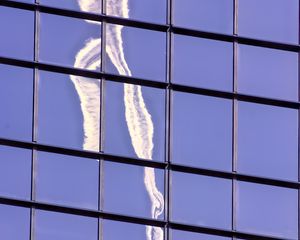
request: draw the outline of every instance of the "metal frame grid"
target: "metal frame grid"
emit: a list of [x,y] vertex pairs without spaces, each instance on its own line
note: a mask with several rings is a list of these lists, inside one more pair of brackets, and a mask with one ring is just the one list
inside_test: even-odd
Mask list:
[[[159,24],[115,17],[106,15],[105,8],[106,1],[102,0],[102,14],[96,14],[57,8],[39,4],[39,0],[35,0],[34,4],[12,1],[0,1],[0,6],[4,6],[34,11],[34,22],[35,28],[34,43],[34,61],[29,61],[0,56],[0,63],[5,64],[30,68],[34,71],[33,120],[33,134],[32,142],[21,141],[13,139],[0,138],[0,144],[10,146],[32,149],[32,169],[31,200],[22,200],[0,196],[0,203],[31,208],[30,239],[33,240],[35,209],[40,209],[81,215],[99,218],[98,239],[102,239],[102,219],[107,219],[133,223],[157,226],[164,228],[165,232],[165,239],[171,240],[171,229],[183,230],[242,239],[284,239],[274,236],[260,235],[236,230],[236,215],[235,211],[236,197],[236,181],[244,181],[284,187],[298,190],[298,235],[300,227],[299,215],[300,197],[300,169],[298,176],[298,181],[287,181],[236,173],[237,149],[237,104],[238,100],[285,107],[299,110],[300,104],[300,95],[298,101],[287,101],[237,93],[237,47],[239,43],[250,45],[286,50],[298,53],[299,59],[298,63],[300,68],[300,45],[275,42],[242,37],[237,35],[237,8],[238,0],[233,0],[234,6],[233,17],[234,21],[233,35],[213,33],[178,27],[172,24],[172,0],[167,0],[167,24]],[[105,81],[111,81],[135,84],[157,88],[164,89],[166,93],[166,99],[165,162],[151,161],[144,159],[133,158],[103,153],[102,138],[102,130],[100,135],[100,152],[87,151],[37,143],[36,139],[37,129],[37,108],[38,70],[44,70],[101,79],[101,101],[100,108],[101,116],[100,129],[103,130],[103,90]],[[100,210],[91,210],[35,201],[35,192],[34,179],[36,155],[36,151],[44,151],[84,157],[100,160],[99,173],[101,172],[103,160],[141,166],[146,166],[165,170],[165,220],[157,220],[107,212]],[[105,61],[105,51],[101,51],[102,57],[100,72],[74,68],[39,62],[38,58],[39,40],[39,12],[91,20],[102,22],[101,32],[102,36],[101,48],[105,49],[105,23],[111,23],[164,32],[166,33],[167,66],[166,77],[166,82],[157,82],[149,79],[121,76],[104,72]],[[172,120],[172,94],[173,90],[184,92],[224,98],[233,100],[232,106],[233,112],[232,172],[220,171],[175,164],[171,162],[172,142],[171,132]],[[171,220],[171,199],[170,195],[172,186],[171,171],[176,171],[216,177],[232,180],[232,230],[219,229],[179,223]],[[228,92],[181,85],[172,83],[173,34],[178,34],[225,41],[233,43],[233,92]],[[102,202],[101,186],[102,182],[100,173],[99,182],[99,191],[100,195],[98,205],[101,210]],[[298,121],[298,145],[300,140],[300,125]],[[300,146],[298,152],[298,166],[300,162]],[[298,73],[299,80],[298,85],[300,86],[300,74]]]

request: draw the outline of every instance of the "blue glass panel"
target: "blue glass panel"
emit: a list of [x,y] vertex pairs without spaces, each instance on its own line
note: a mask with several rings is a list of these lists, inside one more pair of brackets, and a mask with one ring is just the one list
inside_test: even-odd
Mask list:
[[43,152],[38,152],[36,172],[36,199],[39,201],[48,202],[71,206],[75,206],[83,208],[87,208],[98,209],[98,202],[99,162],[93,159],[83,158],[65,155]]
[[218,32],[221,33],[232,34],[233,28],[233,0],[174,0],[174,23],[179,26],[196,29],[204,31]]
[[279,187],[243,182],[238,182],[237,194],[237,229],[242,231],[275,236],[282,237],[286,239],[298,239],[298,191],[295,189],[288,189]]
[[239,34],[244,36],[248,36],[252,38],[265,39],[274,41],[294,43],[298,43],[299,11],[299,1],[297,0],[239,0],[238,5],[238,30]]
[[287,179],[297,181],[298,179],[298,111],[293,109],[243,102],[239,102],[238,119],[238,162],[237,160],[238,171],[252,175],[258,175],[266,177]]
[[0,64],[0,109],[1,113],[0,122],[0,135],[1,137],[31,141],[32,137],[33,93],[33,70],[29,69]]
[[190,94],[178,92],[173,92],[173,99],[173,154],[172,156],[173,162],[179,163],[185,165],[190,165],[198,167],[210,168],[231,171],[232,151],[232,101],[230,100],[200,95]]
[[231,229],[231,216],[232,204],[231,187],[232,183],[231,180],[184,173],[174,172],[172,174],[172,187],[171,192],[172,200],[172,219],[173,221],[196,225],[220,228]]
[[239,45],[238,52],[238,91],[242,93],[253,95],[257,95],[272,98],[276,98],[297,101],[298,99],[298,53],[272,49],[268,48],[257,47],[246,45]]
[[164,90],[134,85],[123,84],[106,81],[105,84],[105,112],[104,116],[105,124],[104,151],[110,153],[127,156],[151,159],[158,161],[163,161],[164,157],[165,131],[165,94]]
[[89,217],[68,214],[53,212],[37,210],[35,214],[35,236],[34,234],[36,240],[79,240],[97,240],[98,228],[98,219]]
[[10,240],[29,240],[30,236],[30,210],[26,208],[13,206],[5,205],[0,204],[0,235],[1,239]]
[[231,240],[232,238],[218,236],[203,234],[199,233],[189,232],[177,230],[172,230],[171,235],[172,233],[172,240],[208,240]]
[[104,162],[104,210],[111,212],[115,212],[127,215],[135,215],[149,218],[162,219],[164,216],[164,174],[163,170],[146,167],[134,166],[125,164],[121,164],[109,162]]
[[34,11],[28,11],[12,8],[0,6],[0,30],[1,34],[0,43],[0,55],[9,57],[33,60],[34,44]]
[[233,47],[232,43],[185,36],[181,35],[175,35],[174,38],[174,68],[173,66],[174,76],[173,81],[177,83],[187,85],[199,87],[210,88],[227,91],[232,91],[233,63]]
[[56,0],[39,0],[40,3],[44,5],[53,6],[59,8],[71,9],[72,10],[88,12],[96,13],[100,14],[101,12],[101,0]]

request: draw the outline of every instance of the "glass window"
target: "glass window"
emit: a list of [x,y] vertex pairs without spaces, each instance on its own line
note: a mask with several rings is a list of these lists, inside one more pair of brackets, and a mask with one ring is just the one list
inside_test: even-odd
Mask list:
[[111,212],[115,212],[127,215],[132,215],[158,219],[162,219],[164,216],[164,171],[148,167],[144,167],[108,162],[104,162],[104,210]]
[[100,66],[101,40],[101,27],[99,23],[91,21],[49,14],[41,13],[40,41],[39,58],[41,61],[48,62],[58,65],[60,64],[70,66],[77,68],[82,68],[92,70],[99,70]]
[[226,237],[217,236],[204,234],[199,233],[182,231],[178,230],[172,230],[171,235],[172,233],[172,240],[208,240],[232,240],[232,238]]
[[244,45],[239,45],[238,60],[238,91],[242,93],[253,95],[297,101],[298,99],[298,53],[280,50]]
[[101,0],[62,0],[64,1],[58,0],[39,0],[41,4],[55,7],[60,8],[70,9],[72,10],[88,12],[101,14]]
[[31,193],[31,162],[32,154],[31,150],[25,149],[6,146],[0,146],[0,195],[11,196],[17,198],[23,198],[30,199]]
[[297,231],[298,225],[298,192],[297,190],[265,185],[243,182],[238,182],[237,187],[237,229],[241,231],[250,232],[267,235],[273,235],[290,239],[298,239],[298,235]]
[[231,213],[232,207],[231,187],[232,183],[231,180],[184,173],[176,172],[172,172],[172,179],[171,199],[172,203],[172,219],[173,221],[196,225],[219,228],[231,229]]
[[35,232],[34,239],[39,240],[76,240],[97,240],[98,228],[98,219],[89,217],[53,212],[38,210],[36,210],[35,215],[35,226],[34,228]]
[[165,81],[166,65],[166,33],[155,31],[123,26],[112,24],[106,24],[106,56],[107,60],[105,65],[106,71],[110,73],[143,78],[160,81]]
[[233,0],[174,0],[174,21],[175,25],[190,28],[196,29],[204,31],[224,33],[228,34],[232,34],[233,28]]
[[298,0],[239,0],[238,7],[238,30],[239,34],[244,36],[248,36],[252,38],[265,39],[274,41],[294,43],[298,43],[298,33],[299,19],[298,15],[299,11],[298,9],[299,5]]
[[233,65],[233,47],[232,43],[199,38],[180,35],[174,35],[174,65],[173,69],[174,73],[174,82],[181,84],[199,87],[210,88],[227,91],[232,91]]
[[125,5],[122,1],[114,0],[106,0],[106,6],[108,15],[116,16],[126,18],[130,18],[139,20],[144,21],[162,23],[162,24],[166,22],[167,4],[167,0],[153,0],[149,1],[131,0],[127,0]]
[[103,223],[103,240],[128,240],[126,239],[135,240],[160,239],[164,239],[164,233],[162,228],[151,226],[147,226],[136,224],[106,220],[104,220]]
[[36,171],[36,198],[38,201],[58,203],[59,204],[84,208],[98,209],[98,202],[99,162],[98,160],[72,156],[43,152],[38,152],[38,157]]
[[231,171],[232,151],[232,100],[178,92],[174,92],[173,95],[173,149],[173,154],[172,156],[173,162],[185,165],[190,165],[198,167],[210,168]]
[[32,137],[33,93],[33,70],[29,69],[0,64],[0,109],[1,113],[0,122],[0,135],[1,137],[31,141]]
[[153,159],[157,161],[163,161],[164,157],[165,131],[165,94],[164,90],[147,87],[142,87],[138,85],[123,84],[105,81],[105,112],[104,117],[105,123],[104,152],[147,159]]
[[30,236],[30,209],[21,207],[18,207],[0,204],[0,235],[1,239],[10,240],[29,240]]
[[40,71],[39,74],[39,87],[38,122],[38,141],[49,144],[61,146],[65,146],[75,148],[82,148],[86,150],[91,150],[98,151],[99,147],[100,97],[100,80],[77,76]]
[[257,175],[274,178],[280,178],[297,181],[298,177],[298,111],[293,109],[243,102],[239,102],[238,109],[238,163],[237,161],[238,171],[252,175]]
[[31,11],[22,10],[13,8],[0,6],[0,29],[1,33],[0,44],[0,50],[1,56],[16,58],[31,60],[33,59],[34,45],[34,13]]

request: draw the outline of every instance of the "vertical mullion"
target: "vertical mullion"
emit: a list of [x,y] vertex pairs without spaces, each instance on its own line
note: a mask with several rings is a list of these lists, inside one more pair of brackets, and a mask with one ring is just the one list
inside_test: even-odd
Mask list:
[[[300,180],[300,110],[298,107],[298,183]],[[298,188],[298,239],[300,239],[300,188]],[[298,51],[298,101],[300,101],[300,51]],[[298,45],[300,42],[300,25],[299,23],[298,30]],[[298,17],[300,23],[300,4],[298,0]]]

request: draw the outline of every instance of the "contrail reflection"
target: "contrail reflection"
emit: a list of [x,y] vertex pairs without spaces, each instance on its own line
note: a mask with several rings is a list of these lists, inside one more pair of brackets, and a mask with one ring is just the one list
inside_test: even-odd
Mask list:
[[[135,152],[139,158],[152,159],[153,151],[153,138],[154,128],[151,116],[146,107],[142,93],[141,86],[129,84],[124,84],[124,94],[125,116],[132,144]],[[100,96],[99,81],[77,76],[71,76],[71,79],[74,84],[80,99],[84,122],[83,126],[84,132],[84,149],[94,150],[98,150],[99,142],[99,118],[100,112],[99,108]],[[107,54],[119,73],[118,74],[130,76],[132,75],[125,58],[122,37],[122,32],[123,26],[108,24],[106,30],[106,50]],[[96,70],[100,66],[101,44],[101,39],[89,39],[75,57],[74,67]],[[156,186],[155,173],[153,168],[144,167],[144,183],[151,202],[151,216],[156,219],[161,215],[164,209],[164,199],[162,194]],[[128,0],[106,0],[107,14],[128,18],[129,16]],[[100,1],[96,0],[77,0],[81,10],[91,12],[97,12],[100,8]],[[148,240],[163,240],[163,230],[158,227],[146,226],[146,234]],[[88,21],[89,23],[100,24],[92,21]]]

